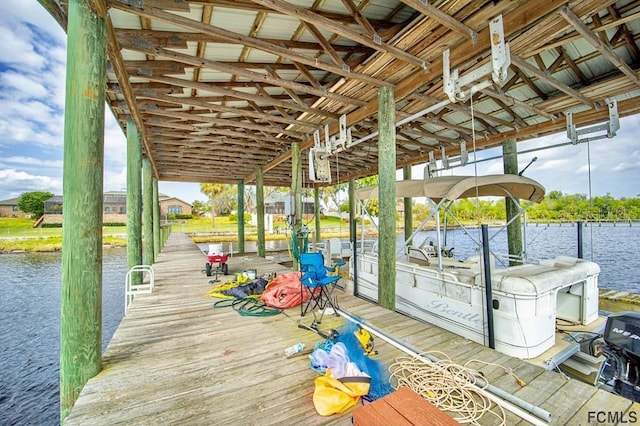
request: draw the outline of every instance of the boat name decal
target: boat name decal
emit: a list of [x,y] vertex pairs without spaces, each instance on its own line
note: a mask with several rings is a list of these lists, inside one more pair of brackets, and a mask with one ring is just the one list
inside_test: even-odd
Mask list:
[[478,327],[483,327],[483,321],[480,315],[476,313],[465,312],[459,311],[450,307],[448,303],[440,300],[432,300],[430,303],[430,307],[434,310],[436,310],[445,315],[451,317],[456,317],[459,319],[467,322],[473,324]]
[[639,340],[640,340],[640,336],[634,333],[627,331],[623,329],[620,329],[616,327],[613,327],[612,332],[618,334],[619,334],[630,339]]

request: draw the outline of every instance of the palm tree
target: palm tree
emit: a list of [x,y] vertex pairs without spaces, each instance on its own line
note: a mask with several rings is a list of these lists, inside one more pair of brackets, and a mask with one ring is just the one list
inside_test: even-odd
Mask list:
[[211,207],[212,228],[215,227],[215,218],[216,214],[215,201],[216,197],[220,195],[225,189],[225,184],[202,183],[200,184],[201,192],[207,195],[209,199]]

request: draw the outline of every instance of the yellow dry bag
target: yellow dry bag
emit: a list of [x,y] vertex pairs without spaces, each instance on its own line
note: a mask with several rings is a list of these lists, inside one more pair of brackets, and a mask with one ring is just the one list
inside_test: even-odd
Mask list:
[[331,376],[330,370],[324,375],[315,379],[315,388],[313,396],[314,406],[319,414],[325,416],[343,412],[356,404],[359,400],[361,396],[368,394],[371,380],[369,376],[345,377],[338,379]]

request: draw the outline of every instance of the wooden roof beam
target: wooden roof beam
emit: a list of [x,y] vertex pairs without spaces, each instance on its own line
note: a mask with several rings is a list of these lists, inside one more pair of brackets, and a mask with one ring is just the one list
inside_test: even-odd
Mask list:
[[[518,0],[517,9],[503,15],[505,34],[506,38],[517,36],[516,30],[522,27],[523,21],[535,22],[557,9],[561,1],[551,1],[542,3]],[[413,73],[395,86],[394,94],[397,102],[411,95],[422,86],[429,83],[442,74],[442,54],[432,63],[427,73]],[[467,44],[456,45],[452,49],[452,57],[459,58],[459,62],[463,62],[480,55],[491,47],[488,29],[479,32],[478,42],[470,48]],[[351,126],[375,114],[378,107],[377,98],[373,98],[364,106],[348,114],[347,119],[348,125]],[[263,172],[267,172],[290,160],[290,153],[285,153],[275,159],[270,163],[263,166]],[[506,2],[499,2],[495,8],[488,7],[493,12],[498,12],[507,6]],[[307,149],[313,145],[313,137],[301,143],[301,149]],[[478,18],[474,16],[468,20],[480,25],[487,20],[483,16]],[[255,180],[255,172],[247,176],[247,183]],[[330,130],[336,133],[338,125],[334,125]]]
[[272,133],[277,134],[281,133],[299,139],[307,135],[285,129],[279,126],[273,126],[273,127],[256,124],[248,123],[242,121],[236,120],[223,119],[205,116],[194,112],[187,113],[185,112],[169,111],[158,109],[141,108],[141,112],[152,115],[157,115],[185,120],[194,121],[213,124],[226,127],[234,127],[251,130],[255,130],[264,133]]
[[[257,136],[251,133],[246,133],[216,128],[216,127],[203,127],[187,124],[169,123],[162,119],[153,117],[145,120],[148,124],[152,133],[154,132],[153,127],[158,128],[177,129],[195,133],[202,133],[212,135],[218,135],[230,137],[246,141],[264,142],[273,143],[274,139]],[[191,135],[197,137],[202,135]]]
[[300,20],[322,28],[369,47],[380,52],[386,53],[396,58],[418,67],[426,69],[426,61],[423,60],[399,48],[388,44],[369,36],[365,36],[346,26],[338,24],[323,16],[309,10],[292,5],[282,0],[251,0],[252,2],[266,6],[285,14],[296,18]]
[[377,86],[386,86],[388,83],[365,74],[347,71],[335,65],[309,57],[301,53],[272,44],[259,39],[247,36],[210,25],[206,25],[201,22],[186,18],[151,7],[136,7],[127,5],[118,0],[108,0],[111,7],[137,15],[159,20],[169,24],[211,35],[219,37],[226,42],[234,44],[240,44],[258,49],[272,54],[303,63],[309,66],[365,82]]
[[550,120],[556,121],[557,117],[556,116],[532,105],[526,102],[521,101],[514,97],[508,95],[499,89],[495,90],[489,89],[488,88],[481,91],[481,92],[486,95],[500,100],[508,105],[511,104],[518,107],[525,109],[534,114],[542,116]]
[[[292,90],[286,87],[283,87],[283,89],[289,96],[294,102],[303,107],[307,107],[308,105]],[[274,78],[279,79],[281,79],[276,70],[275,70],[269,66],[265,67],[265,71]]]
[[[274,96],[266,97],[242,91],[230,89],[210,82],[196,82],[170,77],[159,77],[154,76],[150,77],[146,77],[148,80],[180,87],[191,88],[217,93],[234,98],[248,101],[250,100],[262,103],[302,112],[312,113],[321,117],[331,118],[335,119],[339,118],[339,114],[334,114],[320,109],[309,107],[305,107],[292,102],[288,102],[272,97]],[[251,84],[255,87],[255,83]]]
[[[135,39],[139,41],[146,42],[164,47],[179,49],[187,49],[187,42],[202,43],[228,42],[226,38],[198,32],[179,32],[163,31],[148,29],[144,30],[128,29],[123,29],[117,28],[116,33],[118,40],[125,39]],[[322,50],[322,47],[318,43],[294,40],[253,37],[257,40],[273,45],[288,49],[314,50],[312,51]],[[365,54],[370,54],[373,50],[365,46],[336,44],[332,42],[332,48],[338,52],[343,52]],[[288,64],[282,64],[284,67]]]
[[[496,124],[506,126],[512,128],[516,127],[514,123],[498,118],[492,116],[488,114],[482,113],[474,109],[473,116],[486,121],[490,121]],[[465,104],[450,103],[443,108],[465,113],[471,117],[472,110]],[[441,100],[433,96],[427,95],[415,95],[415,99],[420,99],[428,103],[434,104],[440,102]],[[498,131],[490,125],[486,124],[488,130],[492,133]]]
[[145,153],[149,159],[154,175],[158,178],[158,170],[151,155],[151,150],[149,145],[145,128],[140,112],[137,108],[135,96],[128,78],[125,65],[120,52],[120,48],[109,14],[106,15],[107,38],[107,53],[117,79],[120,84],[124,98],[140,136]]
[[[634,37],[628,29],[624,23],[618,27],[622,30],[624,39],[625,39],[627,47],[631,55],[636,63],[640,62],[640,49],[637,45],[635,41]],[[622,18],[618,10],[615,7],[611,6],[608,9],[610,14],[616,21]]]
[[292,63],[295,67],[306,79],[314,88],[318,89],[322,88],[320,83],[303,64],[293,61]]
[[155,96],[142,96],[139,98],[157,100],[187,106],[196,106],[206,110],[235,115],[240,116],[248,115],[258,119],[266,120],[283,124],[294,125],[309,128],[315,130],[319,127],[314,123],[310,123],[300,120],[289,120],[279,116],[260,113],[245,109],[241,109],[218,105],[198,100],[198,98],[179,97],[160,95]]
[[429,4],[428,0],[401,0],[401,2],[413,8],[430,18],[435,20],[444,26],[456,31],[472,40],[475,44],[477,40],[477,33],[473,30],[433,5]]
[[[368,35],[375,39],[380,38],[375,29],[371,24],[367,18],[363,16],[359,8],[355,6],[352,0],[341,0],[343,4],[347,9],[350,15],[353,16],[356,21],[365,31]],[[361,2],[360,8],[361,7],[364,2]]]
[[[214,6],[220,7],[258,12],[267,12],[280,14],[280,13],[267,6],[257,5],[249,0],[186,0],[188,3],[205,5],[210,4]],[[328,19],[348,25],[355,23],[353,15],[334,12],[322,11],[318,10],[316,13]],[[377,27],[381,27],[385,28],[395,25],[392,23],[384,19],[368,19]]]
[[589,81],[572,58],[569,55],[566,51],[562,46],[558,46],[556,49],[558,53],[564,60],[564,61],[578,78],[584,86],[588,86],[590,83]]
[[627,64],[618,57],[612,49],[599,38],[585,25],[583,21],[574,14],[573,11],[566,6],[564,6],[558,10],[558,14],[568,21],[582,37],[594,47],[606,58],[635,84],[640,86],[640,80],[634,70],[630,68]]
[[592,108],[596,108],[596,103],[576,90],[564,84],[555,78],[548,76],[538,68],[530,64],[523,59],[516,55],[511,55],[511,63],[523,71],[526,71],[541,80],[570,96],[582,103]]
[[196,58],[187,54],[177,52],[157,47],[152,47],[142,46],[132,43],[129,45],[123,45],[122,47],[129,50],[147,53],[171,59],[198,67],[204,67],[233,75],[236,74],[256,82],[265,82],[273,85],[292,89],[341,102],[358,106],[363,106],[365,102],[335,93],[327,91],[322,91],[306,85],[292,81],[274,78],[268,75],[247,70],[237,67],[228,66],[218,62],[201,58]]
[[[295,121],[295,117],[292,116],[282,109],[276,106],[275,109],[283,118],[293,121]],[[261,113],[265,111],[258,105],[254,102],[252,101],[248,101],[248,105],[255,111],[259,113]],[[268,116],[272,116],[270,114],[266,113]]]
[[330,57],[331,57],[335,64],[340,67],[347,71],[350,71],[350,68],[343,60],[338,54],[331,44],[316,27],[312,24],[303,21],[301,22],[304,27],[318,42],[322,47],[325,53]]

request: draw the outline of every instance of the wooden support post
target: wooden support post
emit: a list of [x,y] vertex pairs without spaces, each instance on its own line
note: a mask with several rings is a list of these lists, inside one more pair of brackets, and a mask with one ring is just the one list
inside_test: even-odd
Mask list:
[[[507,226],[508,250],[509,256],[515,256],[520,257],[523,251],[522,242],[522,233],[520,215],[520,210],[509,197],[505,197],[506,219],[508,221],[515,217],[516,219]],[[504,174],[519,174],[518,170],[517,147],[515,139],[508,139],[503,145],[503,162]],[[514,259],[511,259],[510,266],[521,264],[521,262]]]
[[70,0],[68,4],[68,36],[64,134],[63,175],[63,193],[64,197],[61,296],[60,345],[60,402],[61,424],[66,419],[86,382],[101,371],[102,285],[103,168],[106,62],[106,23],[104,17],[97,16],[86,1]]
[[256,166],[256,203],[257,225],[257,256],[261,257],[265,257],[266,253],[265,250],[265,226],[264,217],[265,213],[264,196],[264,178],[261,166]]
[[315,209],[314,207],[315,217],[315,231],[314,242],[318,244],[321,240],[321,232],[320,209],[320,201],[319,188],[315,187],[314,190],[314,203]]
[[[404,208],[404,238],[407,244],[411,244],[411,241],[406,241],[411,237],[413,229],[413,225],[412,198],[403,198]],[[407,165],[403,167],[403,174],[404,180],[411,180],[412,174],[411,165]]]
[[158,180],[155,178],[152,179],[153,191],[153,236],[154,260],[158,257],[161,248],[160,239],[160,208],[159,201]]
[[[129,270],[134,266],[142,264],[142,152],[142,147],[139,133],[132,118],[129,118],[127,122],[127,196],[126,204],[127,220],[127,264]],[[142,273],[135,273],[132,277],[132,285],[140,285],[142,281]]]
[[[292,232],[296,237],[296,241],[299,253],[303,252],[304,248],[303,240],[299,234],[303,224],[302,219],[302,208],[303,204],[302,199],[302,164],[299,142],[293,142],[291,147],[292,159],[292,179],[291,192],[294,197],[294,223]],[[298,271],[298,260],[294,258],[293,269]]]
[[[348,183],[349,216],[350,232],[350,241],[355,241],[357,236],[357,227],[355,226],[356,216],[356,208],[357,210],[355,190],[356,190],[355,180],[351,179]],[[355,251],[355,244],[353,249]]]
[[143,241],[144,255],[144,263],[151,266],[154,262],[153,233],[153,196],[152,173],[150,160],[145,156],[142,161],[143,165],[143,231],[144,237]]
[[378,144],[379,196],[379,243],[378,260],[379,264],[378,271],[378,301],[379,305],[391,310],[395,310],[396,291],[395,287],[396,279],[396,204],[396,155],[395,110],[394,93],[392,87],[381,87],[378,92],[378,127],[379,133]]
[[245,188],[243,179],[239,179],[237,186],[237,199],[238,197],[237,206],[237,228],[238,236],[237,247],[239,253],[245,253],[245,230],[244,215],[245,211],[244,194]]

